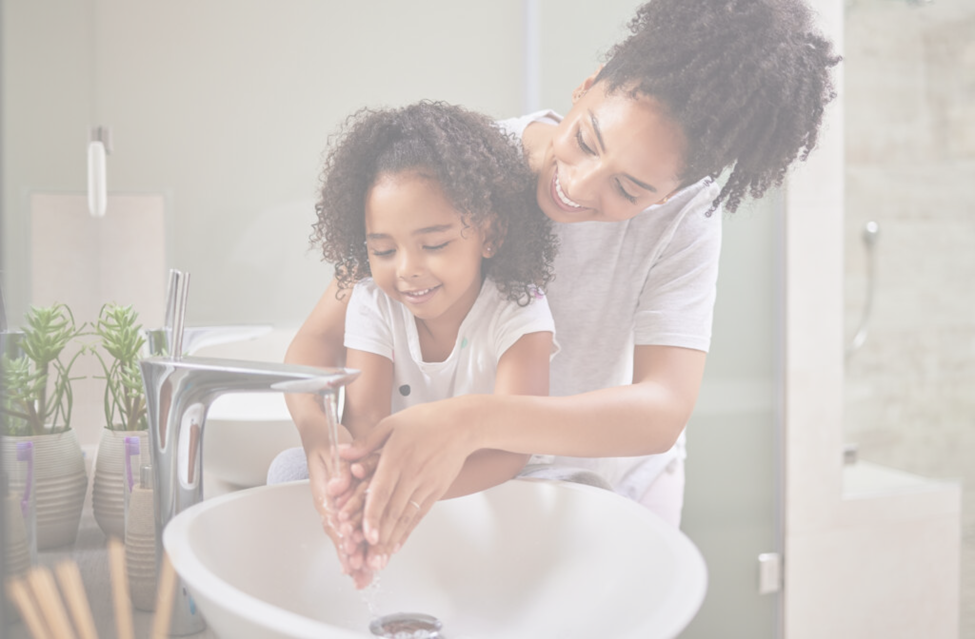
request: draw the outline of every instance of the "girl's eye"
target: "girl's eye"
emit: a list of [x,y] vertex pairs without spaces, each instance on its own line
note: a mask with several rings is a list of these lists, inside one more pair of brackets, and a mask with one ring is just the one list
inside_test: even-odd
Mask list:
[[372,255],[379,258],[392,256],[396,251],[392,249],[387,250],[382,250],[384,251],[376,250],[372,250]]
[[596,154],[594,150],[583,141],[581,126],[576,132],[576,139],[577,143],[582,151],[587,154],[592,155]]
[[448,241],[441,244],[433,246],[424,246],[423,248],[428,251],[438,251],[443,249],[450,243]]
[[619,193],[626,199],[632,203],[635,203],[637,198],[626,191],[622,184],[620,180],[616,180],[617,188]]

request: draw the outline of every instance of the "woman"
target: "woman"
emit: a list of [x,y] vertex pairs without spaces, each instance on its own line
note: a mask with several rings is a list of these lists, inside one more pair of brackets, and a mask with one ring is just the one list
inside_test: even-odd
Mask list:
[[[683,497],[683,431],[696,401],[709,344],[720,241],[721,206],[733,212],[745,196],[759,197],[782,181],[790,164],[814,148],[826,104],[834,97],[829,71],[839,61],[830,44],[812,28],[809,10],[798,0],[656,0],[640,7],[630,26],[632,35],[610,51],[606,65],[579,85],[565,118],[547,111],[503,123],[518,137],[537,177],[539,207],[555,222],[561,244],[548,297],[562,351],[552,362],[551,397],[468,395],[409,408],[381,421],[368,438],[341,452],[346,460],[364,460],[357,476],[370,482],[362,523],[372,565],[380,567],[449,486],[470,454],[485,448],[533,455],[532,472],[580,467],[595,472],[615,490],[643,503],[677,526]],[[296,336],[285,359],[290,363],[325,366],[341,363],[345,305],[333,282]],[[322,413],[310,398],[291,396],[288,401],[309,458],[325,454],[321,441]],[[325,478],[311,476],[315,497],[326,494]],[[345,477],[331,485],[332,494],[344,494],[350,485]],[[362,504],[353,498],[343,508],[352,511]],[[715,178],[730,168],[722,187]]]

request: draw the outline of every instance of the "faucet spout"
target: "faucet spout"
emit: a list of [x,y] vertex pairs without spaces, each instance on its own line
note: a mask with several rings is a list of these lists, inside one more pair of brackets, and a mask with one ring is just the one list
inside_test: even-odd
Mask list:
[[[140,365],[145,387],[150,441],[150,452],[153,468],[157,566],[162,560],[162,531],[174,516],[203,500],[202,465],[203,432],[209,407],[219,395],[236,392],[282,392],[315,393],[323,396],[323,401],[330,402],[339,389],[357,377],[358,371],[336,368],[328,369],[273,363],[190,357],[175,359],[168,357],[155,357],[142,360]],[[205,627],[188,595],[179,587],[169,629],[173,634],[184,635],[201,631]]]

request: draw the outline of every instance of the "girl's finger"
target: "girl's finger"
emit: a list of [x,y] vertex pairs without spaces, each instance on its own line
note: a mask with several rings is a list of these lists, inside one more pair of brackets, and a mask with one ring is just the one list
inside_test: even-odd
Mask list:
[[338,449],[340,457],[345,460],[354,461],[359,460],[375,452],[381,448],[392,432],[391,426],[385,425],[381,420],[362,440],[356,440],[350,445],[340,445]]
[[350,468],[353,476],[359,479],[364,479],[372,475],[378,465],[380,454],[378,453],[374,453],[361,460],[350,465]]

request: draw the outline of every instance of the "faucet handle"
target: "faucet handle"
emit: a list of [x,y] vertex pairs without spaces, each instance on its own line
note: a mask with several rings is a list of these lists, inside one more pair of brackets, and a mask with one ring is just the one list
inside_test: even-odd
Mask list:
[[179,360],[182,356],[182,348],[189,280],[190,275],[176,269],[171,269],[167,297],[167,306],[164,324],[166,333],[169,356],[174,360]]

